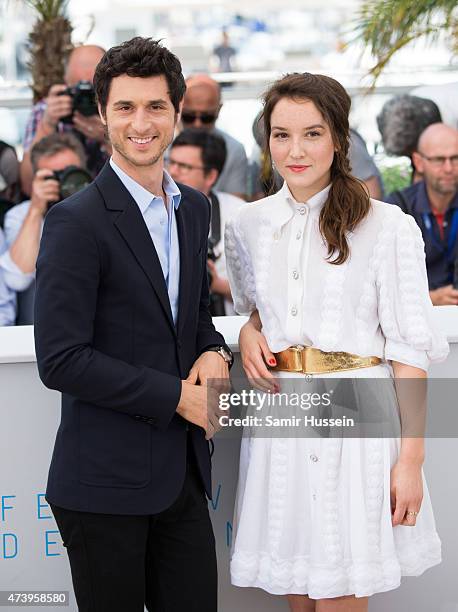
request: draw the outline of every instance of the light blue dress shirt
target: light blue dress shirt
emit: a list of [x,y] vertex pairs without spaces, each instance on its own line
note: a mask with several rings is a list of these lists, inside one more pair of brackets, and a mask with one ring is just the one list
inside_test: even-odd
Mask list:
[[176,217],[175,212],[179,206],[181,198],[181,194],[175,182],[165,170],[163,176],[163,188],[167,198],[167,209],[161,196],[154,195],[125,173],[111,158],[110,165],[121,181],[132,196],[139,208],[149,232],[160,262],[168,292],[173,319],[176,325],[178,310],[180,263],[180,256]]
[[[0,326],[14,325],[16,316],[16,301],[15,294],[6,285],[3,278],[3,273],[0,268]],[[6,248],[6,242],[1,229],[0,230],[0,255]]]

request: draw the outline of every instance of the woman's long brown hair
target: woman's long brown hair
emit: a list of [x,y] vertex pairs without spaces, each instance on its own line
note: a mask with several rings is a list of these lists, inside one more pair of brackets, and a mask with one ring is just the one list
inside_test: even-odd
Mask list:
[[329,127],[336,150],[331,168],[331,186],[328,197],[320,213],[319,229],[328,247],[328,262],[338,265],[344,263],[350,255],[350,250],[347,237],[367,215],[370,209],[370,201],[368,191],[363,183],[351,175],[351,171],[348,155],[350,134],[349,129],[349,115],[351,100],[343,86],[334,79],[327,76],[307,73],[293,73],[285,76],[274,83],[264,95],[264,107],[262,117],[264,124],[266,144],[266,156],[271,164],[269,145],[271,126],[271,116],[274,108],[281,99],[288,98],[295,100],[311,100],[322,115]]

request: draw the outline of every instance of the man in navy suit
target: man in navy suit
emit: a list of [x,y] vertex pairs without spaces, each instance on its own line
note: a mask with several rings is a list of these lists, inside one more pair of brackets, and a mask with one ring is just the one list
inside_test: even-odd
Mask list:
[[207,244],[210,211],[207,199],[195,190],[175,183],[163,168],[163,154],[172,140],[185,90],[179,59],[155,41],[138,37],[108,50],[97,67],[94,81],[100,114],[113,148],[113,156],[90,186],[51,209],[46,219],[38,260],[35,317],[36,352],[40,375],[45,385],[62,392],[62,416],[49,473],[47,496],[66,546],[79,610],[83,612],[143,612],[143,606],[158,612],[216,612],[216,563],[214,541],[205,494],[211,495],[209,440],[218,426],[217,396],[210,379],[228,379],[232,356],[221,335],[215,331],[208,309]]

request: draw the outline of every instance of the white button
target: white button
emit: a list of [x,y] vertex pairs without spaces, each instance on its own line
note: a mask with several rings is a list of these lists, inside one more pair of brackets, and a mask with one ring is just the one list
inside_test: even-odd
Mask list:
[[310,460],[313,462],[317,462],[318,461],[318,457],[314,454],[311,454],[310,456]]
[[296,281],[299,277],[299,274],[297,270],[294,270],[292,274],[293,277]]
[[300,231],[298,231],[296,235],[296,240],[300,240],[302,236],[302,232]]
[[279,236],[280,237],[278,232],[275,232],[273,238],[274,236],[274,240],[277,241],[279,240]]
[[292,316],[296,316],[298,312],[296,307],[292,307],[291,310],[291,314]]
[[317,497],[315,493],[312,494],[312,498],[315,502],[316,501],[316,497]]
[[305,215],[306,213],[306,208],[304,207],[300,207],[298,210],[299,214],[301,215]]
[[163,225],[164,225],[166,221],[165,218],[161,218],[160,220],[160,224]]

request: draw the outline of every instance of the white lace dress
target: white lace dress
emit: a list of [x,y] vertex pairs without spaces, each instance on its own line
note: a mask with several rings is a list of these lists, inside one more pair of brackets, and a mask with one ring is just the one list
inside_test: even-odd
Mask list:
[[[343,265],[335,266],[326,262],[327,250],[318,228],[319,212],[327,197],[328,187],[305,203],[296,203],[285,184],[277,194],[241,208],[226,230],[226,259],[236,312],[247,315],[257,308],[270,349],[275,353],[295,344],[314,346],[325,351],[344,351],[363,356],[380,356],[384,361],[380,366],[348,372],[347,376],[391,377],[390,359],[425,369],[429,362],[446,359],[449,345],[432,323],[432,306],[428,294],[423,239],[414,221],[397,207],[373,200],[369,215],[349,237],[351,256]],[[326,439],[316,438],[243,438],[234,525],[231,573],[233,585],[258,587],[275,594],[307,594],[315,599],[355,594],[358,598],[398,587],[402,575],[418,575],[441,560],[441,548],[425,481],[423,502],[415,527],[391,526],[390,489],[390,470],[399,455],[400,440],[392,438],[343,438]]]

